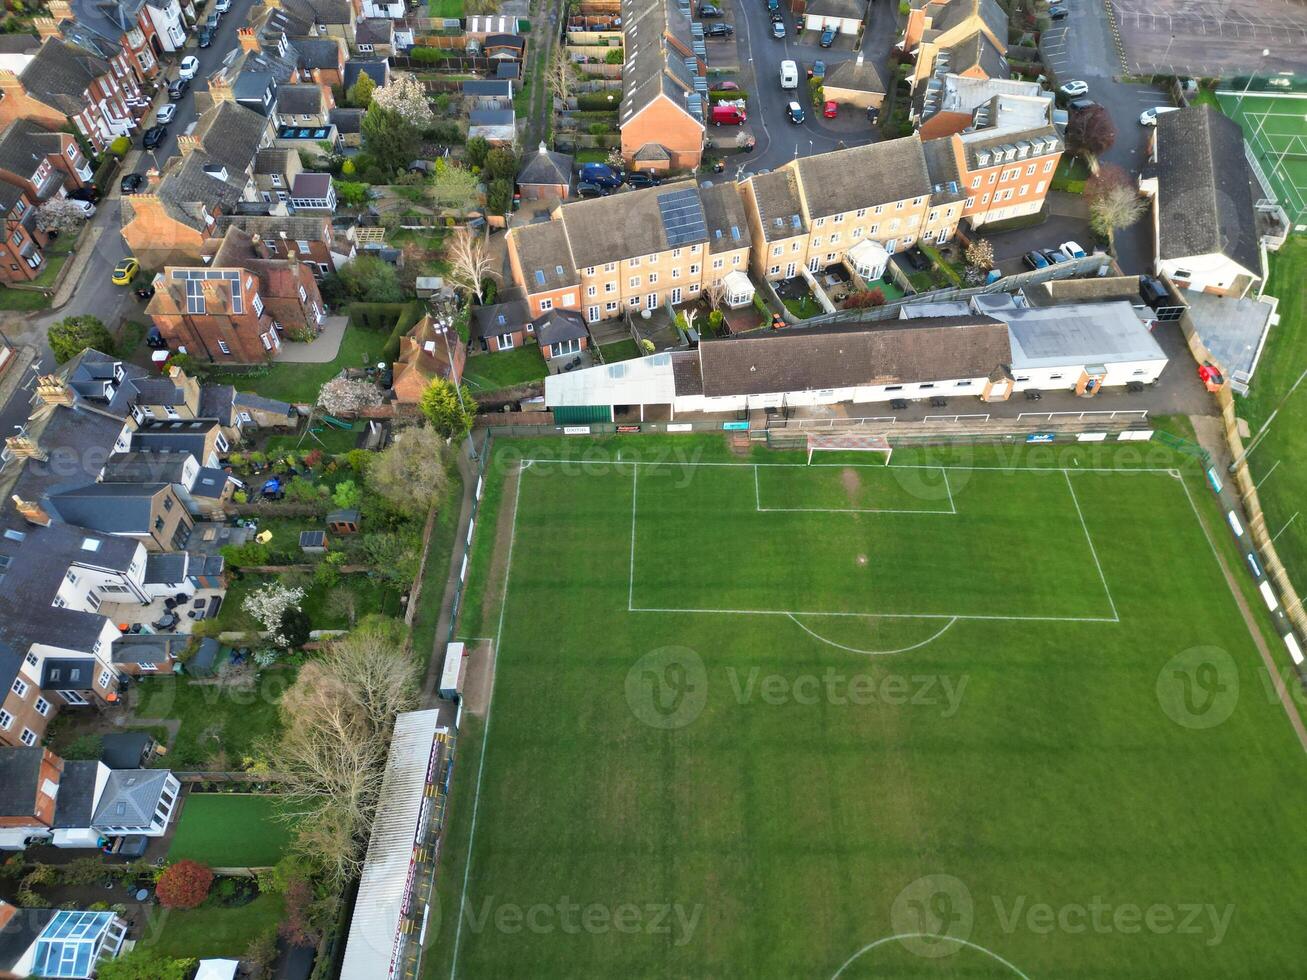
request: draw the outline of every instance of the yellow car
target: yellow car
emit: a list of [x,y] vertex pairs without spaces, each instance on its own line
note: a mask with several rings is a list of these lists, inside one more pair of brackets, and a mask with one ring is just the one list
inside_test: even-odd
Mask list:
[[138,260],[130,257],[123,260],[114,268],[111,281],[116,285],[127,285],[131,283],[139,271],[140,266]]

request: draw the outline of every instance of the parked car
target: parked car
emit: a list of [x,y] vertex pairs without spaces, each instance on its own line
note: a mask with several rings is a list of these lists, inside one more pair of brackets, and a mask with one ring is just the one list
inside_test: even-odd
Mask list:
[[116,285],[129,285],[140,270],[139,262],[133,257],[126,257],[115,266],[111,278],[112,283]]
[[96,213],[96,205],[88,201],[71,198],[68,199],[80,208],[84,218],[89,219]]
[[1099,104],[1092,99],[1084,98],[1073,99],[1069,104],[1069,108],[1073,111],[1078,112],[1082,112]]
[[156,123],[160,125],[165,125],[171,122],[175,117],[177,110],[177,105],[173,102],[168,102],[159,108],[156,114]]
[[168,99],[175,102],[181,100],[189,89],[190,85],[190,81],[184,78],[175,80],[169,83],[168,90]]
[[145,177],[139,173],[130,173],[123,176],[120,181],[120,192],[125,195],[130,195],[136,193],[147,184]]
[[780,8],[780,0],[767,0],[767,7],[769,12],[774,13],[779,12]]
[[719,18],[723,16],[723,11],[718,7],[713,4],[699,4],[698,11],[698,18],[705,19]]
[[747,121],[747,112],[733,105],[725,105],[720,103],[712,106],[711,117],[713,124],[717,126],[728,125],[741,125]]
[[1083,96],[1088,94],[1089,88],[1087,83],[1081,80],[1072,80],[1062,85],[1059,89],[1059,93],[1068,98],[1073,98]]
[[179,65],[179,78],[189,81],[195,77],[199,70],[199,61],[195,56],[190,55],[183,58]]
[[149,150],[155,149],[162,143],[167,131],[167,127],[162,125],[156,125],[146,130],[143,136],[142,145],[144,149]]
[[824,79],[827,68],[824,60],[816,60],[808,71],[808,77],[820,81]]
[[836,118],[838,113],[838,104],[832,100],[825,100],[823,107],[823,116],[826,118]]
[[577,192],[578,196],[584,198],[606,196],[610,193],[608,189],[592,182],[581,181],[577,185]]
[[782,61],[779,68],[779,73],[780,87],[784,90],[797,89],[799,80],[798,71],[796,62],[787,59]]
[[632,188],[645,188],[658,186],[662,183],[661,179],[650,173],[643,171],[630,171],[625,174],[625,183]]
[[596,184],[605,188],[612,189],[620,186],[623,181],[622,175],[611,167],[605,164],[597,163],[586,163],[580,167],[580,181]]
[[216,0],[215,5],[215,10],[220,14],[225,14],[230,10],[231,0]]
[[199,48],[203,49],[211,46],[214,38],[214,32],[209,30],[207,26],[201,26],[197,32],[197,43]]
[[710,86],[710,91],[741,91],[741,87],[738,83],[731,81],[721,81]]
[[784,23],[784,15],[779,11],[773,11],[770,15],[770,19],[771,23]]
[[1051,21],[1057,21],[1065,19],[1069,16],[1069,12],[1066,7],[1060,5],[1050,6],[1049,15]]
[[1039,250],[1033,250],[1023,255],[1023,263],[1033,270],[1048,268],[1049,262]]
[[787,104],[786,111],[787,116],[792,123],[800,124],[804,122],[805,118],[805,113],[803,107],[796,101],[792,101]]
[[1162,114],[1177,111],[1177,107],[1171,106],[1158,106],[1144,110],[1139,117],[1139,123],[1144,126],[1156,126],[1157,122],[1157,117]]
[[913,247],[905,253],[907,260],[916,271],[923,271],[929,269],[931,264],[919,247]]
[[774,21],[771,25],[771,34],[774,39],[784,39],[787,35],[786,27],[783,21]]
[[220,15],[215,12],[209,14],[205,21],[203,26],[212,32],[216,32],[218,29],[220,21]]
[[718,23],[705,26],[705,36],[710,38],[715,37],[731,37],[734,33],[733,25],[725,23]]
[[89,184],[84,187],[77,188],[68,192],[67,196],[73,200],[86,201],[94,203],[100,198],[100,192],[93,184]]
[[1058,250],[1050,248],[1045,248],[1039,250],[1049,264],[1054,265],[1068,261],[1068,257]]
[[146,344],[150,349],[159,350],[168,348],[167,341],[160,332],[157,327],[151,326],[147,332],[146,339]]
[[1086,252],[1077,242],[1073,241],[1063,242],[1060,248],[1061,252],[1069,259],[1077,259],[1086,257]]
[[837,28],[828,25],[822,32],[819,39],[819,45],[824,48],[830,48],[833,44],[838,34]]

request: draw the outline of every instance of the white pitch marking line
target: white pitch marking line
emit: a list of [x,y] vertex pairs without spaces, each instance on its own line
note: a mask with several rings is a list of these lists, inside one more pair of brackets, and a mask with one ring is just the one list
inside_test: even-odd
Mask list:
[[947,469],[941,465],[940,470],[946,490],[950,507],[950,512],[955,515],[957,514],[956,506],[951,492],[951,488],[948,479]]
[[951,628],[957,621],[956,617],[950,618],[948,622],[934,634],[928,638],[910,646],[894,650],[875,651],[856,648],[838,643],[822,636],[806,626],[796,617],[792,614],[787,614],[791,620],[803,630],[820,641],[837,648],[853,653],[871,656],[889,656],[909,652],[924,646],[936,640]]
[[[467,891],[473,857],[473,850],[490,728],[495,679],[499,673],[497,669],[492,679],[492,687],[487,705],[482,744],[477,776],[469,835],[466,853],[465,870],[457,913],[458,921],[455,943],[451,964],[451,980],[455,977],[461,940],[463,917],[462,910],[467,898]],[[514,494],[513,517],[510,530],[510,543],[505,571],[505,580],[495,640],[495,657],[497,665],[499,651],[498,638],[502,637],[508,598],[514,548],[517,516],[519,511],[521,486],[524,469],[519,469],[517,486]]]
[[853,618],[930,619],[937,620],[948,619],[990,621],[1073,622],[1080,623],[1118,623],[1118,619],[1098,617],[994,615],[940,613],[936,614],[918,613],[856,612],[713,608],[632,607],[629,612],[642,613],[712,614],[819,617],[823,616]]
[[1068,471],[1064,471],[1066,482],[1082,526],[1088,546],[1094,561],[1113,614],[1113,620],[1119,622],[1119,616],[1102,567],[1084,517]]
[[630,550],[630,566],[628,576],[628,612],[633,608],[633,597],[637,518],[638,466],[633,466],[632,503],[631,535]]
[[993,951],[983,946],[965,939],[944,935],[917,933],[890,935],[863,947],[846,960],[832,976],[830,980],[837,980],[851,964],[864,954],[890,942],[911,939],[927,939],[933,941],[947,941],[983,953],[1010,970],[1023,980],[1031,980],[1028,976],[1012,963]]
[[[1069,467],[1031,467],[988,465],[953,465],[940,463],[926,464],[880,464],[776,462],[748,462],[669,460],[633,460],[597,462],[576,458],[523,457],[534,462],[569,464],[592,466],[703,467],[778,467],[807,468],[934,469],[973,471],[992,471],[1024,475],[1069,472]],[[1084,473],[1140,474],[1172,472],[1170,467],[1090,467],[1076,466],[1074,471]]]

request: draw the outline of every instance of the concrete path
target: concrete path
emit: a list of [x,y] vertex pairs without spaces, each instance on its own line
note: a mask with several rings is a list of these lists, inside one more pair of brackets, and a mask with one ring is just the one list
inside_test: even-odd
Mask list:
[[328,363],[334,361],[338,356],[348,322],[348,317],[334,316],[325,318],[322,332],[316,339],[307,343],[285,341],[280,352],[275,358],[275,362],[292,363]]

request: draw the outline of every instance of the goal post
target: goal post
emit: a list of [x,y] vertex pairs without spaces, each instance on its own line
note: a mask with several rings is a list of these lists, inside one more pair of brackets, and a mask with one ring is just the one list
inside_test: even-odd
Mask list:
[[811,433],[807,435],[807,464],[811,466],[815,452],[826,451],[844,451],[882,453],[885,458],[885,465],[889,465],[892,454],[892,448],[884,435],[855,434]]

